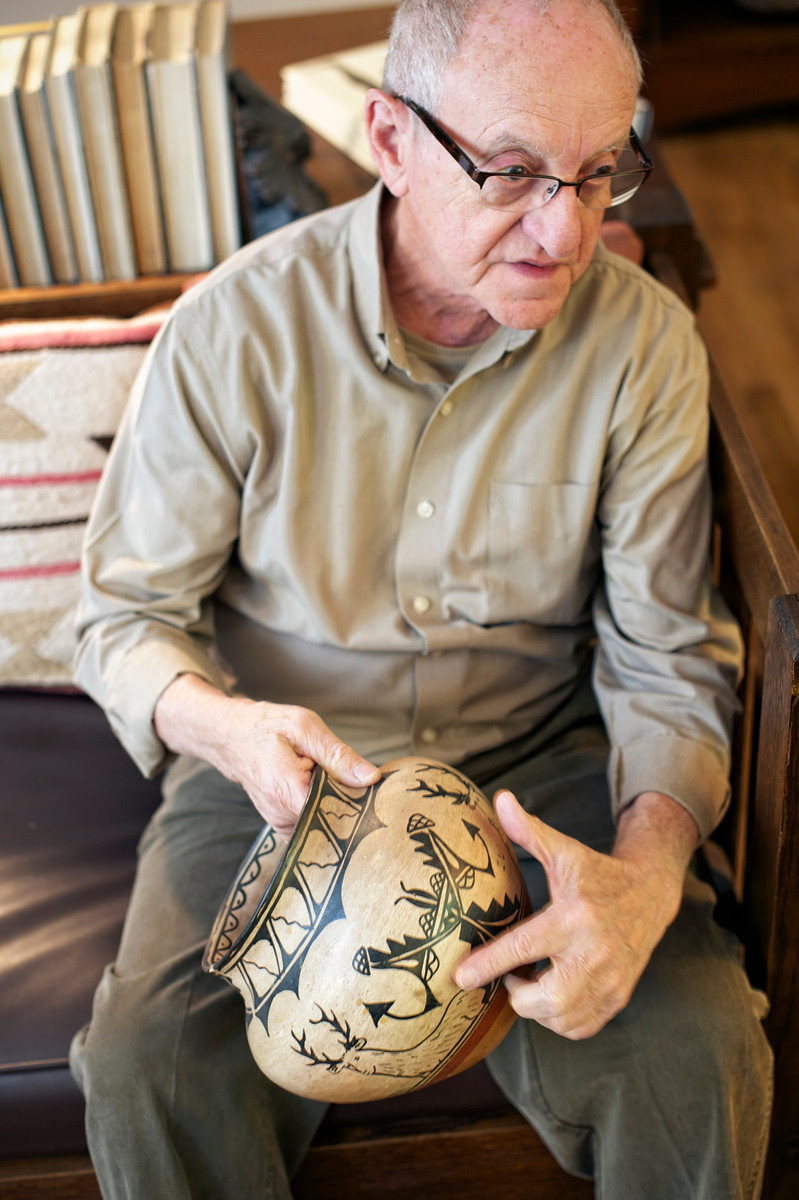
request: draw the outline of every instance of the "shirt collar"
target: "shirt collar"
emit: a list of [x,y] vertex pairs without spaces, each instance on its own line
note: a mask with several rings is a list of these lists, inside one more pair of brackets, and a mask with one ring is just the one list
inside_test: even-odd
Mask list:
[[[374,361],[383,372],[390,362],[409,374],[409,366],[404,343],[391,308],[383,263],[380,227],[380,213],[385,186],[379,181],[373,188],[355,203],[349,234],[349,249],[353,280],[354,301],[358,319]],[[486,341],[478,345],[467,370],[483,369],[496,363],[506,354],[513,352],[529,342],[537,331],[515,329],[499,326]]]

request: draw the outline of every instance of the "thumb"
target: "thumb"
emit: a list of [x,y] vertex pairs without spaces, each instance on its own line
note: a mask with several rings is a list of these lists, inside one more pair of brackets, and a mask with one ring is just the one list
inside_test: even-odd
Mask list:
[[548,876],[554,867],[557,856],[565,849],[565,845],[569,840],[565,836],[546,824],[537,817],[525,811],[510,791],[502,790],[495,795],[495,808],[501,824],[511,840],[521,846],[540,862]]
[[320,718],[316,718],[305,739],[302,746],[298,748],[326,771],[329,775],[340,783],[355,787],[364,786],[376,783],[382,777],[379,768],[365,759],[349,746],[336,737]]

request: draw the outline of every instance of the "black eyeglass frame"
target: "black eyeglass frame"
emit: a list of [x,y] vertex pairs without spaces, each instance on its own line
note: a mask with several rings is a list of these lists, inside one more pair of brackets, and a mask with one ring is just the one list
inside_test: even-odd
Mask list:
[[[514,179],[538,179],[547,180],[557,185],[544,203],[549,202],[564,187],[574,187],[579,198],[581,187],[588,181],[597,179],[604,180],[638,174],[643,170],[644,176],[639,187],[643,184],[653,168],[653,164],[643,147],[633,127],[629,131],[628,137],[634,152],[638,155],[640,166],[636,170],[609,173],[595,172],[575,181],[566,181],[554,176],[529,172],[512,174],[507,171],[487,172],[479,169],[469,156],[424,108],[406,96],[395,96],[418,116],[429,131],[481,190],[486,181],[491,177]],[[611,207],[628,199],[628,195],[624,194],[610,201],[606,207]]]

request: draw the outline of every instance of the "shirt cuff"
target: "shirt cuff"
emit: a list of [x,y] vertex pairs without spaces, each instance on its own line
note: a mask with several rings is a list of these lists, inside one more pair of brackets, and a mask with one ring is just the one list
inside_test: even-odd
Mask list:
[[669,735],[654,735],[611,750],[608,771],[614,818],[643,792],[657,792],[668,796],[685,808],[696,821],[702,842],[709,837],[720,821],[729,804],[730,794],[727,754],[711,744]]
[[156,734],[153,722],[154,711],[158,700],[169,684],[182,674],[195,674],[227,693],[228,687],[223,673],[199,647],[192,647],[191,643],[178,645],[168,640],[149,638],[129,649],[122,658],[109,685],[105,710],[112,729],[140,770],[148,778],[153,777],[169,762],[171,754]]

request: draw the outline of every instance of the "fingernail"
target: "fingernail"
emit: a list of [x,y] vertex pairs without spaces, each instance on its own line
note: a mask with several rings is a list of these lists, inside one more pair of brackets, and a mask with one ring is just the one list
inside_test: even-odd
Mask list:
[[476,971],[472,968],[468,967],[458,969],[455,976],[455,981],[462,990],[469,990],[478,985],[478,976]]
[[356,778],[362,783],[366,784],[375,782],[379,778],[380,772],[375,767],[367,763],[363,762],[355,765],[353,772]]

